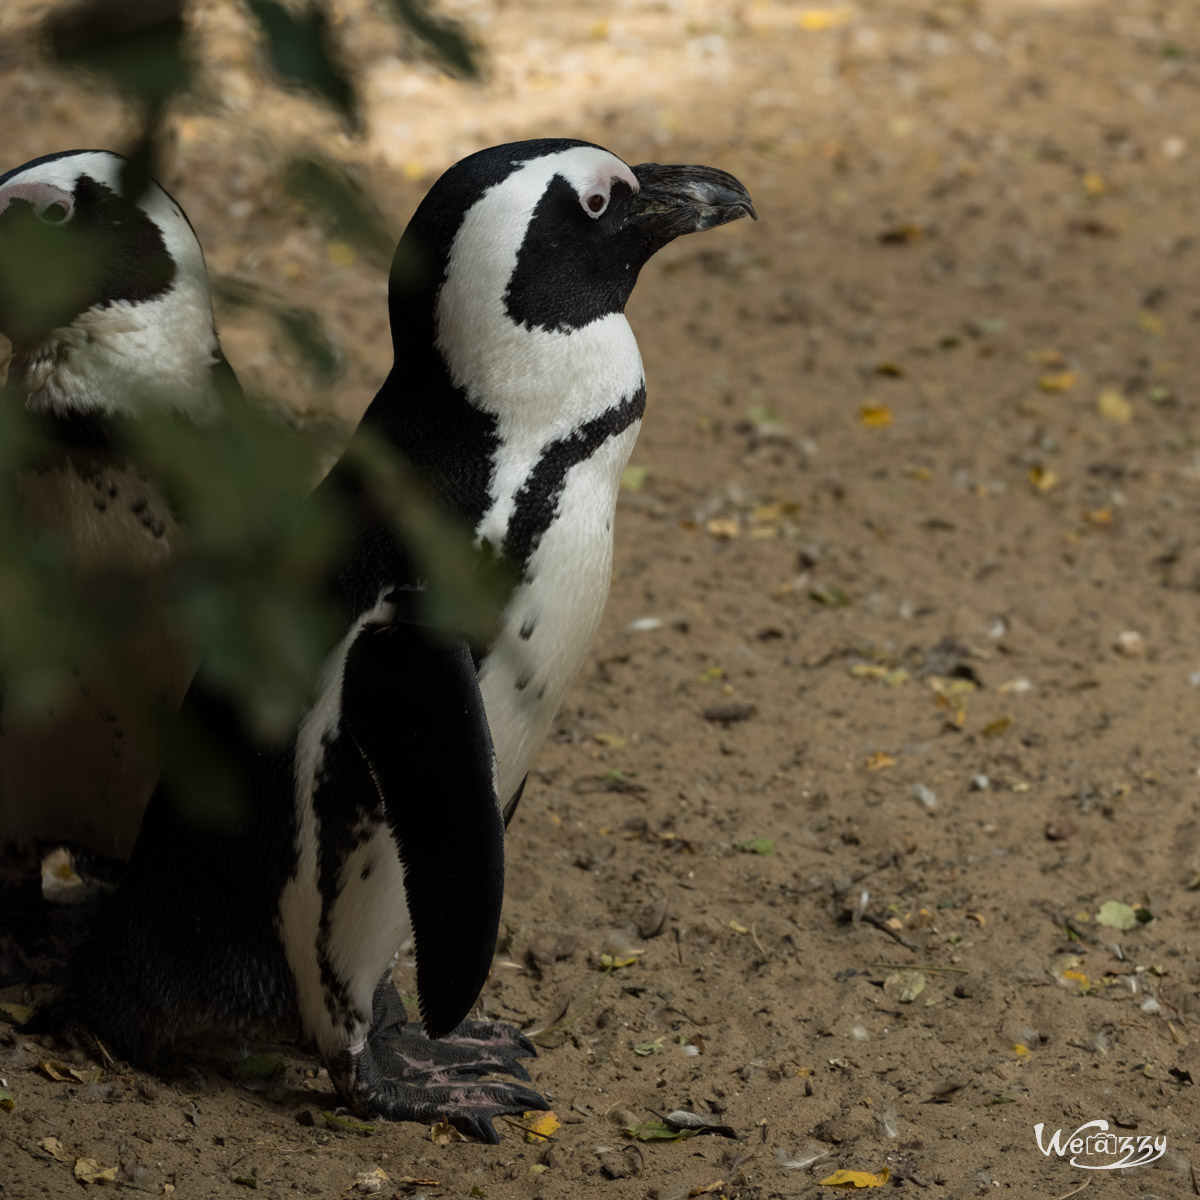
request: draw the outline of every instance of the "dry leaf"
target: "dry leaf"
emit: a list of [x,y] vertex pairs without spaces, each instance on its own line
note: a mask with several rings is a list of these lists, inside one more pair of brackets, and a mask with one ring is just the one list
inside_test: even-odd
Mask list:
[[630,492],[639,492],[649,474],[648,466],[630,464],[623,470],[620,481],[620,487]]
[[889,1168],[885,1168],[877,1174],[839,1169],[829,1176],[819,1181],[819,1186],[854,1188],[881,1187],[887,1184],[890,1174]]
[[890,407],[885,404],[864,404],[859,411],[859,421],[866,428],[885,428],[893,424],[893,415]]
[[1095,915],[1095,920],[1100,924],[1124,932],[1135,928],[1140,921],[1133,907],[1117,901],[1108,901],[1102,905]]
[[524,1114],[526,1121],[525,1142],[535,1144],[542,1143],[561,1128],[561,1123],[553,1111],[532,1111]]
[[353,1186],[354,1190],[362,1194],[378,1194],[383,1190],[384,1184],[390,1182],[388,1175],[381,1167],[376,1166],[368,1171],[362,1171],[357,1174],[356,1180]]
[[77,1180],[86,1184],[109,1183],[115,1183],[117,1178],[118,1166],[103,1168],[96,1159],[86,1158],[77,1158],[74,1167],[74,1175]]
[[719,540],[731,540],[739,537],[740,527],[737,520],[729,518],[712,518],[706,522],[706,529],[709,535]]
[[868,770],[877,771],[895,765],[897,760],[892,756],[880,749],[867,758],[866,765]]
[[808,32],[819,32],[835,28],[850,22],[853,18],[853,10],[848,8],[818,9],[811,8],[800,10],[796,15],[796,25],[801,29]]
[[1132,405],[1118,389],[1108,388],[1101,392],[1096,405],[1099,415],[1110,421],[1118,423],[1127,423],[1132,420],[1133,412]]
[[1028,479],[1037,492],[1046,493],[1053,489],[1060,481],[1059,476],[1054,470],[1035,465],[1030,467],[1028,471]]
[[1043,393],[1058,394],[1064,393],[1074,388],[1078,380],[1077,373],[1070,371],[1062,371],[1047,374],[1040,377],[1037,386]]
[[355,249],[350,243],[340,240],[333,240],[328,243],[327,250],[327,256],[330,264],[336,267],[348,267],[354,265],[358,257]]
[[433,1125],[430,1130],[430,1139],[435,1145],[444,1146],[448,1145],[452,1142],[466,1141],[467,1137],[445,1119]]
[[923,972],[915,970],[908,970],[891,974],[884,982],[884,993],[890,998],[902,1003],[912,1003],[926,987],[926,979]]

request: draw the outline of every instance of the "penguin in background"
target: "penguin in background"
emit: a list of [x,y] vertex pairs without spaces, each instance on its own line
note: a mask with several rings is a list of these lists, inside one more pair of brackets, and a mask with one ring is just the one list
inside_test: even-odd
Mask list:
[[128,858],[160,768],[160,721],[178,708],[196,664],[155,597],[183,533],[159,486],[141,470],[124,434],[131,421],[167,407],[190,421],[208,422],[237,385],[215,331],[209,280],[200,245],[182,208],[153,180],[135,197],[124,193],[125,159],[104,150],[72,150],[36,159],[0,176],[0,332],[12,345],[1,405],[22,406],[40,438],[33,461],[16,463],[5,481],[14,518],[28,538],[69,565],[65,577],[84,594],[121,577],[137,591],[130,627],[115,634],[106,649],[106,675],[83,669],[56,680],[48,696],[20,699],[5,686],[0,721],[0,845],[27,848],[47,841],[114,858]]
[[[346,453],[318,489],[316,501],[339,507],[352,530],[325,581],[343,631],[299,727],[283,742],[264,746],[240,727],[230,700],[195,683],[184,711],[237,765],[251,800],[239,828],[199,828],[189,822],[167,775],[152,798],[129,869],[105,918],[72,962],[65,985],[34,1017],[34,1029],[90,1033],[111,1050],[144,1061],[192,1031],[299,1018],[343,1100],[363,1116],[450,1122],[480,1139],[497,1141],[492,1118],[546,1105],[524,1084],[479,1077],[498,1072],[528,1080],[518,1060],[535,1052],[517,1030],[467,1018],[494,958],[503,889],[504,833],[529,769],[598,625],[610,581],[613,522],[621,474],[637,436],[646,396],[640,353],[623,310],[643,265],[673,238],[756,214],[746,189],[726,172],[699,166],[628,165],[605,149],[582,141],[546,139],[492,147],[460,161],[438,180],[415,212],[395,256],[388,293],[395,362]],[[439,627],[438,606],[359,469],[356,442],[384,443],[422,479],[439,504],[516,577],[494,636],[482,644]],[[412,935],[422,1024],[410,1023],[390,976],[398,950]]]

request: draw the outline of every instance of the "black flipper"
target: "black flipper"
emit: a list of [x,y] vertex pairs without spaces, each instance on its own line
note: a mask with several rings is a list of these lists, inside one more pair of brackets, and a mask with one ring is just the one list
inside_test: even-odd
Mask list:
[[[425,1030],[432,1038],[446,1035],[463,1021],[482,989],[494,957],[503,895],[504,826],[495,791],[493,748],[470,650],[464,642],[450,640],[438,631],[405,621],[403,611],[395,623],[367,625],[348,651],[343,678],[341,718],[372,773],[405,874],[406,892],[416,951],[418,992]],[[403,607],[405,593],[395,598]]]

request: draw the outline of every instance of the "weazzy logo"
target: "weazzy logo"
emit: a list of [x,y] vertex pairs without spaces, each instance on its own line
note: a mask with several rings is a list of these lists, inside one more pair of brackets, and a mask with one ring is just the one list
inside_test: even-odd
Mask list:
[[1064,1158],[1070,1155],[1069,1164],[1078,1168],[1104,1170],[1143,1166],[1158,1160],[1164,1155],[1166,1148],[1166,1135],[1127,1135],[1109,1132],[1109,1123],[1101,1118],[1081,1125],[1071,1134],[1065,1136],[1060,1128],[1046,1141],[1043,1136],[1045,1123],[1038,1123],[1034,1128],[1038,1149],[1047,1157],[1053,1155]]

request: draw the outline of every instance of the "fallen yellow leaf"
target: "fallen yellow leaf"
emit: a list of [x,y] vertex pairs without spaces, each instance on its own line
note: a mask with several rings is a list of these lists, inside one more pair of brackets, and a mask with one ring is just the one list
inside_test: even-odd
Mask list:
[[1030,467],[1028,471],[1028,477],[1031,484],[1038,492],[1046,493],[1053,489],[1060,481],[1058,474],[1052,469],[1035,466]]
[[719,540],[731,540],[737,538],[740,532],[740,525],[735,519],[727,518],[712,518],[706,524],[706,529],[709,535]]
[[867,769],[872,771],[879,770],[895,765],[896,760],[893,756],[881,750],[869,756],[866,763]]
[[893,415],[889,406],[882,404],[864,404],[859,411],[859,419],[861,424],[868,428],[885,428],[891,425],[893,421]]
[[540,1112],[536,1111],[531,1111],[524,1114],[527,1128],[525,1139],[527,1143],[542,1143],[561,1128],[561,1123],[553,1111]]
[[1019,1043],[1015,1043],[1012,1047],[1014,1054],[1019,1058],[1028,1056],[1030,1052],[1026,1045]]
[[343,240],[331,240],[327,248],[327,256],[331,265],[338,267],[347,267],[353,265],[357,260],[357,252],[351,244]]
[[1117,388],[1109,388],[1102,391],[1097,401],[1097,413],[1108,420],[1120,423],[1127,423],[1132,419],[1133,413],[1132,405]]
[[843,1187],[850,1188],[881,1187],[886,1185],[890,1176],[890,1171],[886,1167],[877,1174],[859,1171],[852,1171],[844,1169],[839,1169],[829,1176],[819,1181],[819,1186]]
[[1074,388],[1077,382],[1077,376],[1075,372],[1067,371],[1062,371],[1044,375],[1038,379],[1038,389],[1044,392],[1054,394],[1064,393]]
[[808,32],[819,32],[838,27],[851,21],[853,17],[853,10],[846,8],[837,9],[804,9],[796,14],[796,23],[799,28]]

